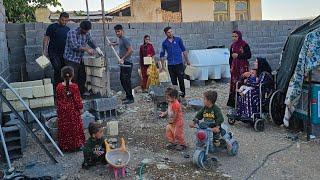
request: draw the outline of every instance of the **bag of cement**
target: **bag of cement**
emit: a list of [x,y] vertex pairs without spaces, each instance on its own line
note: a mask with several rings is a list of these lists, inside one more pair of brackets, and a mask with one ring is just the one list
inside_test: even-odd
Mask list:
[[50,61],[49,60],[46,56],[43,55],[41,56],[40,57],[36,59],[37,64],[43,69],[44,69],[50,65]]

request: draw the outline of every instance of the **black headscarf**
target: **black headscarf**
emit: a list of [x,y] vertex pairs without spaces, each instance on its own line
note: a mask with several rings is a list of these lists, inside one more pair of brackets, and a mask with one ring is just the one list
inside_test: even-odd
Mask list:
[[266,59],[267,58],[263,58],[259,57],[257,58],[258,64],[257,74],[258,78],[260,76],[262,72],[267,72],[271,74],[272,70],[269,64]]

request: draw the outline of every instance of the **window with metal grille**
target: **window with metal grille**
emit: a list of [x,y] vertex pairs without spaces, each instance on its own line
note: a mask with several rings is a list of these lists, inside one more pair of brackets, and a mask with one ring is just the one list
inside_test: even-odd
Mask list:
[[215,0],[214,3],[214,21],[228,21],[229,19],[229,7],[228,7],[229,5],[227,0]]
[[249,20],[249,15],[248,17],[249,11],[249,5],[247,0],[238,0],[236,1],[235,2],[235,8],[236,20],[240,20],[241,21],[245,20]]

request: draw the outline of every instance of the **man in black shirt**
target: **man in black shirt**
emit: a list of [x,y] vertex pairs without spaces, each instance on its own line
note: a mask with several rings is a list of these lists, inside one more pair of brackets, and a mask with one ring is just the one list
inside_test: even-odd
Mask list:
[[54,87],[55,89],[56,85],[62,81],[61,76],[61,70],[64,65],[64,61],[63,56],[65,48],[67,33],[69,32],[70,28],[66,26],[66,25],[69,20],[69,14],[65,12],[62,12],[57,23],[54,23],[48,26],[43,41],[43,54],[49,58],[54,70]]

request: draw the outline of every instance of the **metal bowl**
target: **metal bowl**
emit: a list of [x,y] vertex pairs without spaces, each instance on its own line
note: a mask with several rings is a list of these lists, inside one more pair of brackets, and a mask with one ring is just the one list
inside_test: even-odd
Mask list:
[[108,163],[114,167],[119,168],[121,168],[127,165],[130,159],[130,153],[127,151],[122,151],[119,149],[114,149],[116,150],[112,150],[106,153],[105,158]]

